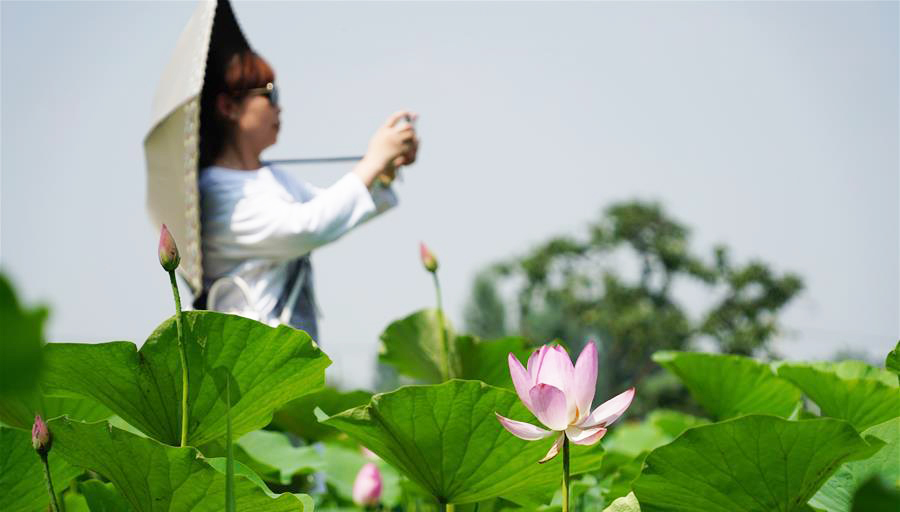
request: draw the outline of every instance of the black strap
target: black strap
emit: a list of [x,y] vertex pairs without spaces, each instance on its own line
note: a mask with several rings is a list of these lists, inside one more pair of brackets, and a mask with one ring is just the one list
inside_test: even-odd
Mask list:
[[307,255],[294,260],[287,269],[288,275],[284,287],[275,306],[274,311],[278,312],[278,315],[283,310],[295,286],[300,273],[304,267],[308,269],[310,265],[309,256]]
[[[309,254],[291,262],[288,271],[288,278],[276,304],[275,311],[281,311],[284,307],[295,285],[301,270],[304,267],[310,268]],[[193,301],[193,308],[196,310],[207,310],[208,289],[204,289]]]

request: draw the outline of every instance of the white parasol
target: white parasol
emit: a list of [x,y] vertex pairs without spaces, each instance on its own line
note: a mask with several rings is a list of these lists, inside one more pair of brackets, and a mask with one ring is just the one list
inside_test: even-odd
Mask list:
[[[181,260],[178,271],[188,284],[195,297],[202,291],[202,263],[198,179],[199,139],[201,98],[208,61],[216,63],[236,51],[249,48],[228,0],[201,0],[178,41],[174,53],[163,74],[155,95],[152,108],[151,128],[144,141],[144,146],[147,169],[147,208],[157,229],[165,223],[179,245]],[[360,160],[360,156],[349,157],[290,159],[266,162],[280,164],[323,163]]]
[[181,263],[178,270],[196,296],[202,288],[202,267],[201,263],[199,197],[197,180],[200,98],[214,23],[228,23],[243,38],[228,1],[201,1],[179,39],[174,54],[163,74],[155,95],[152,108],[151,129],[144,141],[147,169],[147,206],[150,215],[157,228],[165,223],[180,247]]

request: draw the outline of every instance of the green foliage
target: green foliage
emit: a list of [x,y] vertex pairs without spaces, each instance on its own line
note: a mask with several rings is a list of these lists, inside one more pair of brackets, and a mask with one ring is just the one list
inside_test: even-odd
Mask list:
[[[112,482],[134,511],[208,511],[212,512],[222,510],[225,499],[224,459],[220,468],[214,468],[192,447],[176,448],[111,427],[105,422],[86,424],[60,418],[50,422],[50,429],[54,436],[53,450],[70,464],[96,472]],[[268,491],[239,473],[235,483],[235,495],[238,509],[265,511],[303,511],[301,500],[292,495],[269,496]]]
[[789,382],[775,375],[770,366],[742,356],[687,352],[659,352],[653,355],[653,360],[677,375],[704,409],[717,418],[725,419],[744,414],[770,414],[787,418],[798,409],[802,397],[800,391]]
[[29,430],[33,423],[35,414],[40,414],[45,420],[49,420],[64,415],[77,420],[92,422],[110,418],[112,413],[109,409],[93,400],[85,398],[46,396],[38,389],[32,391],[13,395],[0,396],[0,421],[12,427]]
[[[514,332],[541,343],[559,338],[570,341],[576,352],[586,339],[599,339],[601,363],[599,389],[602,395],[616,386],[636,384],[656,372],[649,355],[659,350],[686,350],[703,338],[714,342],[722,352],[747,355],[767,350],[767,344],[778,331],[777,314],[802,288],[802,280],[793,274],[777,274],[763,262],[733,263],[726,247],[718,247],[706,258],[690,249],[688,228],[672,218],[658,204],[634,201],[612,204],[598,220],[587,225],[585,237],[553,237],[522,256],[495,264],[479,273],[466,312],[467,330],[482,336]],[[698,287],[713,299],[709,307],[692,318],[678,302],[673,291],[673,283]],[[656,404],[680,403],[681,397],[667,395],[668,390],[660,389],[658,395],[650,396],[645,389],[635,406]],[[505,315],[496,314],[500,304],[512,303],[518,325],[505,325]],[[503,300],[500,290],[512,289],[512,296]]]
[[111,483],[104,483],[94,479],[81,482],[77,485],[79,492],[83,495],[90,512],[123,512],[132,510],[125,499]]
[[[234,376],[240,398],[232,405],[231,413],[235,437],[262,427],[270,422],[273,411],[285,403],[318,389],[324,384],[324,370],[331,362],[312,342],[306,333],[286,327],[273,328],[245,318],[220,313],[195,311],[183,313],[190,376],[189,397],[189,445],[198,446],[220,439],[226,432],[226,405],[213,368],[224,368]],[[130,341],[95,344],[54,343],[46,347],[46,364],[45,387],[49,393],[71,392],[94,399],[149,436],[168,444],[177,445],[180,439],[180,416],[181,376],[177,341],[174,320],[168,319],[152,334],[139,351]]]
[[[404,387],[390,393],[375,395],[370,404],[328,418],[325,422],[343,431],[396,467],[407,477],[440,501],[452,503],[469,503],[500,496],[513,496],[523,491],[547,487],[551,492],[559,485],[561,457],[541,465],[537,463],[549,449],[552,440],[548,439],[543,442],[526,442],[507,433],[495,418],[495,412],[517,420],[538,422],[519,401],[515,393],[474,381],[452,380],[441,385]],[[597,447],[576,447],[572,451],[572,474],[582,473],[599,467],[603,452]]]
[[860,431],[900,415],[900,390],[892,374],[859,362],[850,361],[839,363],[826,363],[804,364],[785,363],[778,367],[778,375],[790,381],[799,388],[820,407],[823,415],[847,420]]
[[520,337],[509,337],[487,341],[482,341],[470,336],[458,336],[453,339],[459,356],[461,370],[460,379],[478,380],[494,386],[514,389],[509,372],[508,359],[508,354],[513,353],[524,365],[532,350],[525,339]]
[[900,486],[886,484],[883,479],[876,477],[871,477],[854,495],[852,512],[893,511],[900,509]]
[[[14,429],[0,427],[0,510],[7,511],[36,512],[47,512],[49,499],[43,468],[40,458],[33,448],[29,433]],[[52,448],[48,458],[52,478],[56,492],[61,492],[72,480],[83,472],[69,464]]]
[[[426,383],[438,383],[442,381],[441,368],[441,345],[439,314],[437,310],[422,310],[390,324],[381,336],[382,343],[379,358],[380,362],[391,365],[398,373]],[[451,375],[463,379],[480,380],[489,384],[513,389],[507,362],[507,353],[513,353],[523,361],[530,351],[527,340],[519,337],[508,337],[491,341],[483,341],[471,336],[456,335],[447,322]]]
[[[815,508],[831,512],[852,512],[854,503],[854,496],[872,477],[879,477],[896,488],[900,488],[900,418],[896,418],[867,429],[861,434],[868,440],[873,437],[885,443],[877,453],[867,459],[846,463],[825,483],[809,503]],[[895,511],[900,508],[895,506]],[[900,505],[899,501],[894,505]]]
[[4,326],[0,339],[0,398],[7,397],[29,392],[35,389],[41,372],[42,362],[43,326],[48,314],[46,308],[27,309],[19,304],[11,284],[4,275],[0,273],[0,325]]
[[673,510],[707,512],[740,510],[765,512],[805,510],[807,502],[826,479],[845,461],[863,459],[871,455],[881,447],[881,443],[871,445],[861,438],[849,423],[831,418],[791,421],[772,416],[752,415],[688,430],[674,442],[656,449],[646,458],[643,472],[633,486],[643,512]]
[[[400,373],[420,380],[427,383],[441,382],[441,326],[438,310],[426,309],[417,312],[390,324],[381,335],[381,346],[379,352],[379,361],[391,365]],[[460,372],[455,350],[455,344],[450,342],[451,374],[456,375]],[[446,322],[446,329],[451,340],[455,337],[449,322]]]
[[326,482],[342,501],[348,503],[352,502],[352,489],[357,475],[365,464],[371,462],[375,462],[381,473],[383,482],[381,502],[385,507],[392,507],[400,504],[402,495],[399,471],[383,460],[379,459],[373,461],[366,457],[358,447],[354,448],[334,442],[327,442],[324,447],[325,472]]
[[311,393],[287,403],[274,413],[273,425],[282,430],[289,432],[310,442],[332,438],[340,432],[335,429],[318,422],[313,411],[318,407],[328,414],[332,415],[367,403],[372,396],[371,392],[360,390],[345,392],[327,386],[319,391]]
[[487,339],[503,338],[506,334],[506,313],[503,299],[495,287],[493,278],[490,272],[483,271],[476,276],[472,287],[472,299],[465,305],[464,320],[467,329]]
[[[290,483],[294,475],[311,473],[323,469],[324,465],[322,458],[312,446],[293,446],[288,437],[284,433],[262,430],[246,433],[237,441],[237,445],[249,460],[255,461],[256,465],[246,464],[263,476],[272,481],[286,485]],[[271,468],[263,472],[258,468]]]
[[629,494],[613,501],[603,512],[641,512],[641,507],[633,492]]
[[894,349],[890,352],[886,358],[885,363],[886,369],[894,373],[900,380],[900,342],[899,340]]
[[675,411],[659,409],[653,411],[641,422],[632,421],[625,423],[617,423],[604,438],[604,445],[607,452],[624,454],[629,457],[636,457],[643,452],[648,452],[670,442],[686,430],[696,426],[707,424],[707,420]]

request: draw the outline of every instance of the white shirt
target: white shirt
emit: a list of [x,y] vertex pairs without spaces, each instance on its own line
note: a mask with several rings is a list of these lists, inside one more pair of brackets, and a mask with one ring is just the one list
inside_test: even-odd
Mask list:
[[[290,263],[317,248],[337,239],[352,229],[397,204],[397,197],[389,187],[374,185],[371,192],[356,174],[348,173],[325,190],[297,180],[281,170],[267,166],[251,171],[212,166],[201,170],[200,177],[201,213],[204,290],[209,290],[213,283],[221,279],[214,302],[207,305],[211,309],[249,316],[273,326],[278,324],[281,311],[275,311],[275,306],[284,290]],[[243,292],[234,282],[235,276],[247,284]],[[311,284],[311,276],[307,275],[302,280]]]

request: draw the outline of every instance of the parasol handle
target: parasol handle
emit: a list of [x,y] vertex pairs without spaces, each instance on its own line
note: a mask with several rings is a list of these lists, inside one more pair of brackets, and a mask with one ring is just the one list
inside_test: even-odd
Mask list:
[[[349,156],[347,157],[331,157],[315,158],[293,159],[281,159],[267,160],[261,163],[266,165],[271,164],[279,164],[283,165],[302,164],[333,163],[344,162],[350,162],[362,160],[363,156]],[[390,177],[381,175],[383,176],[379,176],[379,181],[386,186],[390,185],[394,179]],[[396,177],[400,178],[399,169],[398,167]]]
[[282,159],[266,160],[264,164],[308,164],[331,163],[359,161],[364,157],[360,156],[347,156],[345,157],[332,157],[314,158],[292,159]]

